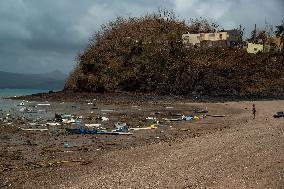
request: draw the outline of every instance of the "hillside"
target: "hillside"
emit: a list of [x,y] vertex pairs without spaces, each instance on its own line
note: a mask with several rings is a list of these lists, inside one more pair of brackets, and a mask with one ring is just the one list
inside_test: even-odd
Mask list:
[[86,49],[78,58],[78,64],[74,71],[66,82],[64,91],[87,92],[103,92],[124,91],[163,94],[186,95],[229,96],[280,96],[284,94],[284,86],[283,82],[284,78],[283,70],[284,60],[283,54],[247,54],[244,49],[186,49],[181,42],[181,35],[188,31],[192,33],[201,31],[206,32],[215,30],[217,26],[209,23],[205,20],[195,20],[188,25],[183,21],[177,19],[173,13],[160,14],[147,15],[140,18],[118,19],[103,27],[101,31],[97,32]]
[[67,76],[61,72],[59,71],[55,71],[43,74],[33,74],[17,73],[13,73],[0,71],[0,88],[18,88],[31,89],[48,89],[52,90],[55,89],[59,90],[63,89],[64,85],[64,82]]

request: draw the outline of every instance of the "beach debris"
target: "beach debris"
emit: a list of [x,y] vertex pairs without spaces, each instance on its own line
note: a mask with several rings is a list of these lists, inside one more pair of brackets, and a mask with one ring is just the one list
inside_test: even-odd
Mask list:
[[226,115],[208,115],[206,116],[217,117],[226,117]]
[[39,106],[50,106],[50,104],[49,103],[43,104],[45,103],[40,103],[36,105]]
[[173,109],[175,107],[164,107],[167,109]]
[[29,123],[30,126],[36,126],[47,127],[47,124],[41,123]]
[[103,109],[100,111],[105,112],[113,112],[115,110],[113,109]]
[[67,124],[73,124],[80,125],[83,117],[81,116],[77,117],[73,115],[70,114],[60,115],[57,114],[56,116],[56,120],[61,120],[62,123]]
[[201,109],[195,109],[194,112],[197,113],[202,113],[203,114],[208,113],[207,107],[205,110]]
[[100,116],[96,118],[96,120],[107,121],[110,119],[104,116]]
[[153,125],[151,125],[147,127],[143,127],[139,128],[141,127],[135,128],[129,128],[129,130],[134,130],[135,131],[142,130],[146,130],[157,129],[157,127],[154,123]]
[[161,119],[168,122],[177,121],[181,121],[183,119],[175,118],[163,118]]
[[71,108],[74,109],[80,109],[80,106],[78,105],[71,105]]
[[182,118],[182,120],[190,121],[193,120],[194,116],[190,115],[183,115]]
[[170,112],[170,115],[173,116],[182,116],[182,114],[178,113],[174,113]]
[[202,119],[207,117],[207,115],[200,115],[199,118]]
[[103,124],[85,124],[86,127],[99,127]]
[[24,128],[20,128],[21,130],[26,131],[48,131],[47,127],[46,129],[34,128],[26,128],[28,129]]
[[186,128],[184,128],[179,130],[183,131],[190,131],[190,129]]
[[126,123],[118,122],[116,123],[115,124],[115,130],[112,131],[114,132],[127,132],[128,130],[127,124]]
[[104,131],[90,130],[79,128],[75,128],[73,129],[69,128],[65,128],[66,131],[70,133],[77,134],[96,134],[111,135],[131,135],[134,133],[118,132],[110,132]]
[[148,126],[154,124],[158,124],[158,122],[156,118],[154,117],[147,117],[146,120],[146,126]]
[[56,113],[55,114],[55,118],[54,119],[55,121],[59,121],[62,122],[62,118],[63,119],[61,115]]
[[284,117],[284,112],[283,111],[279,111],[281,112],[277,112],[274,116],[273,114],[273,117],[276,118]]
[[45,124],[48,126],[60,126],[61,124],[62,123],[54,122],[56,123],[50,122]]
[[22,102],[21,103],[16,106],[25,106],[25,104],[26,103]]

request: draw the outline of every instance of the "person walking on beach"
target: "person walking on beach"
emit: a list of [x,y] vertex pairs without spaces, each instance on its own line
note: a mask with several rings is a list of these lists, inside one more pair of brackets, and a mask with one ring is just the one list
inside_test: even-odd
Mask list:
[[256,108],[254,103],[253,105],[252,111],[253,115],[253,119],[255,119],[256,112]]

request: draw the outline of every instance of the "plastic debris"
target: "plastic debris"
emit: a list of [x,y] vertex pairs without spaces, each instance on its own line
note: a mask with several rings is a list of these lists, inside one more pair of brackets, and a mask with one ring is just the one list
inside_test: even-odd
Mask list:
[[193,120],[194,116],[190,115],[185,116],[184,114],[182,117],[183,120],[189,121]]
[[107,121],[110,119],[108,118],[103,116],[101,117],[97,117],[96,120]]
[[48,131],[48,129],[42,129],[36,128],[37,129],[32,129],[28,128],[30,129],[20,128],[21,130],[26,131]]
[[37,106],[50,106],[50,104],[48,104],[50,103],[44,104],[40,103],[42,104],[37,104]]
[[115,110],[111,109],[103,109],[100,111],[105,112],[113,112]]
[[200,113],[205,114],[203,113],[208,113],[208,112],[207,108],[206,110],[201,109],[197,109],[193,111],[196,113]]
[[128,131],[127,124],[126,123],[118,122],[116,123],[115,124],[115,128],[117,128],[113,131],[116,132],[127,132]]
[[281,112],[277,112],[274,116],[273,114],[273,117],[276,118],[284,117],[284,112],[283,111],[279,111]]
[[100,127],[102,125],[100,124],[85,124],[86,127]]
[[117,132],[110,132],[104,131],[90,130],[79,128],[72,129],[70,128],[65,128],[66,131],[70,133],[77,134],[96,134],[111,135],[132,135],[133,133]]

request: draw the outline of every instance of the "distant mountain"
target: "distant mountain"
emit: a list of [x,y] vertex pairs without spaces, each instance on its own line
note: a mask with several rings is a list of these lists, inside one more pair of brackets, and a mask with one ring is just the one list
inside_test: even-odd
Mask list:
[[24,89],[40,89],[55,90],[59,90],[63,89],[65,81],[67,77],[67,75],[57,70],[55,70],[55,71],[43,74],[36,74],[16,73],[12,73],[8,72],[0,71],[0,88],[4,88],[19,89],[23,88]]

